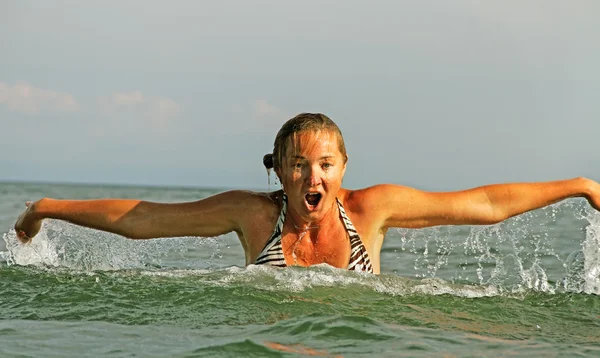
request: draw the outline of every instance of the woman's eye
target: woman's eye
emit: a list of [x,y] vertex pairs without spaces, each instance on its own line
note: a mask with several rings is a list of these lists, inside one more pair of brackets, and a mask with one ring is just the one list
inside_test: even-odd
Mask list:
[[325,163],[321,166],[325,169],[328,169],[332,167],[333,165],[329,163]]

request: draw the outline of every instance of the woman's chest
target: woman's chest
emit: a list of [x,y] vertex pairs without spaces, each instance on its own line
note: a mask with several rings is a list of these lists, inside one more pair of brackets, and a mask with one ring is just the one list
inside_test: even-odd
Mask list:
[[282,250],[287,266],[297,265],[302,266],[307,266],[325,263],[338,268],[347,268],[350,257],[351,247],[348,234],[344,227],[333,227],[326,230],[311,230],[303,231],[291,230],[283,232],[281,242]]

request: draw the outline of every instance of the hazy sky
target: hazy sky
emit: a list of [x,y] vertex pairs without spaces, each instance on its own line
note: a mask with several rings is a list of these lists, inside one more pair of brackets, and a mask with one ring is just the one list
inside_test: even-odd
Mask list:
[[600,1],[475,1],[277,1],[6,1],[0,3],[0,180],[54,181],[267,188],[262,156],[271,151],[274,137],[283,122],[299,112],[323,112],[337,122],[344,134],[350,158],[344,186],[354,188],[385,182],[405,184],[433,190],[459,189],[494,182],[546,180],[586,175],[600,181]]

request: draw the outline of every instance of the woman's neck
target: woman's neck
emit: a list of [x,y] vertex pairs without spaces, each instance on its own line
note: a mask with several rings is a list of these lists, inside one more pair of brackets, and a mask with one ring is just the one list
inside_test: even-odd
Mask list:
[[333,219],[337,217],[337,207],[336,202],[333,202],[331,206],[321,219],[317,220],[307,220],[297,213],[297,211],[290,207],[288,211],[288,216],[292,224],[298,233],[305,233],[309,231],[319,231],[322,229],[327,227]]

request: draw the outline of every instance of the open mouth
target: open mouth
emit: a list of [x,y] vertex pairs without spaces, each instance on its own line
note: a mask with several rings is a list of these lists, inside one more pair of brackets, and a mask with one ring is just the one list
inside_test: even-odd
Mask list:
[[320,193],[309,193],[305,195],[305,199],[308,204],[312,206],[317,206],[322,196]]

